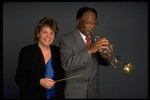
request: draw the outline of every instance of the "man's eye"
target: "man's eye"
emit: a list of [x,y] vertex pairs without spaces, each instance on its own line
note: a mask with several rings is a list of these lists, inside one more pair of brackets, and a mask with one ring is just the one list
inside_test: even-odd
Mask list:
[[89,24],[91,22],[86,22],[84,23]]

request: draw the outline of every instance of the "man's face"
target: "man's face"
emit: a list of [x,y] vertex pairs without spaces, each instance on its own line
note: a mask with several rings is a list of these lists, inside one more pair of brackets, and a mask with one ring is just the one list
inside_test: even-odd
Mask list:
[[85,12],[82,17],[83,18],[77,19],[78,28],[80,31],[82,33],[87,36],[91,35],[92,33],[88,30],[90,29],[94,30],[96,27],[96,14],[93,12],[89,10],[90,11]]

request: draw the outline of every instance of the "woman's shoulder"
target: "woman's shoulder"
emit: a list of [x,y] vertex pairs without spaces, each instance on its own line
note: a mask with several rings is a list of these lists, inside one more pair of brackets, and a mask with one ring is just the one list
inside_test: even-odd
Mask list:
[[29,44],[31,45],[27,45],[22,48],[23,49],[31,49],[35,47],[36,47],[37,44]]
[[59,50],[59,47],[55,45],[51,44],[50,47],[55,50]]
[[51,44],[50,46],[52,54],[57,55],[59,55],[60,51],[59,47],[55,45],[53,45]]
[[26,52],[30,51],[30,52],[37,49],[37,44],[29,44],[31,45],[27,45],[22,48],[20,52]]

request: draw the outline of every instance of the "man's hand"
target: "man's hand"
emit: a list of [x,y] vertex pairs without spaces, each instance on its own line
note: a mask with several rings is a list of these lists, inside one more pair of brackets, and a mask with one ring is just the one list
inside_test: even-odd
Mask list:
[[106,49],[104,49],[104,53],[105,53],[110,57],[111,56],[110,51],[111,50],[112,50],[113,45],[109,45],[109,47],[108,45]]
[[90,54],[94,54],[97,50],[102,49],[104,49],[109,48],[104,44],[108,44],[108,40],[105,39],[107,38],[102,38],[100,39],[99,39],[92,44],[88,49],[88,52],[89,50]]

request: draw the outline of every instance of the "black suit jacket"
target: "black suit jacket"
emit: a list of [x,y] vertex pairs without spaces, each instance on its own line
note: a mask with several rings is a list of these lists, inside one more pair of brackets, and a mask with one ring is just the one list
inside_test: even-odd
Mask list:
[[[19,85],[20,89],[20,98],[45,98],[47,97],[46,92],[46,88],[42,87],[40,84],[40,80],[41,78],[45,78],[45,63],[44,58],[42,52],[37,43],[36,44],[30,45],[25,47],[21,49],[19,56],[19,60],[17,69],[15,79],[16,83]],[[55,79],[53,80],[58,80],[64,78],[64,72],[61,65],[59,49],[57,46],[53,45],[51,45],[50,48],[51,48],[52,62],[53,67],[55,72]],[[60,81],[62,82],[57,82],[55,85],[55,89],[57,98],[64,98],[64,81]]]

